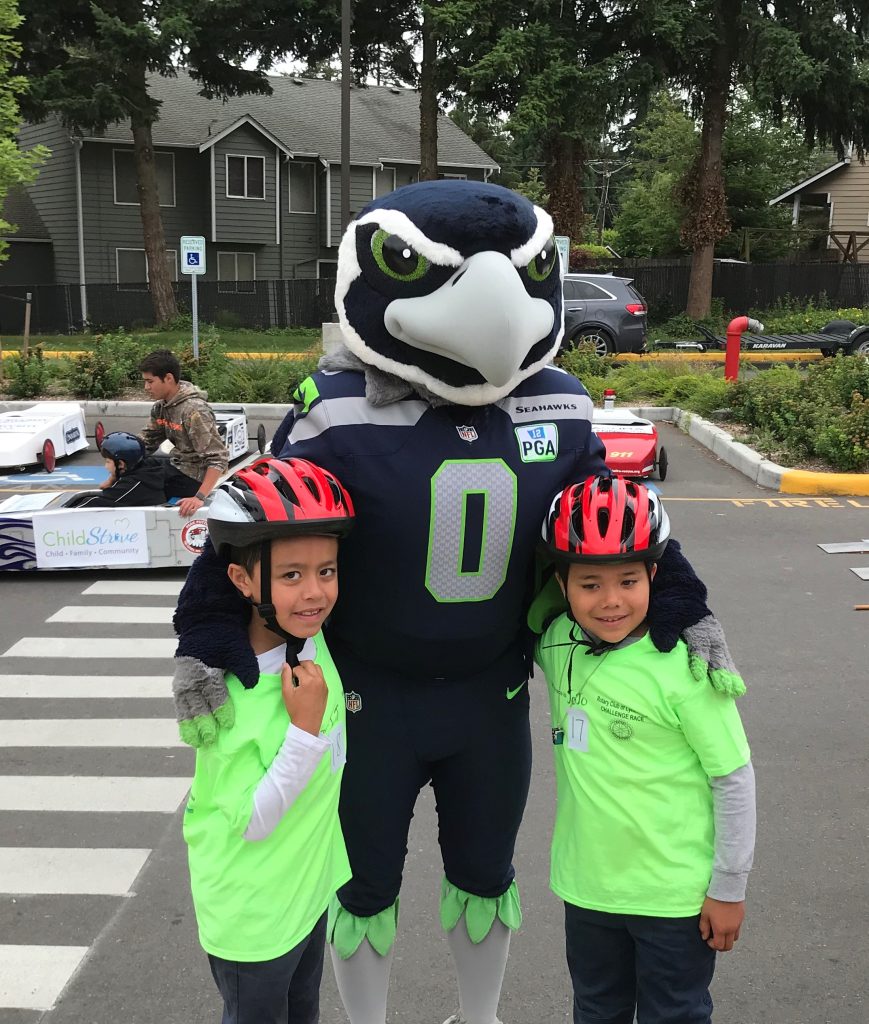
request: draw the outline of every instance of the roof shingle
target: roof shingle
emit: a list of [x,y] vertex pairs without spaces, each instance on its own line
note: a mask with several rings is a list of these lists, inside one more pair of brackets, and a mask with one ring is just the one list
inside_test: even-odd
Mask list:
[[[199,94],[200,86],[187,73],[179,72],[176,78],[150,77],[151,95],[162,102],[159,121],[152,127],[155,145],[198,147],[248,113],[294,153],[314,154],[329,162],[340,163],[340,82],[269,75],[272,96],[251,94],[222,101],[206,99]],[[351,92],[351,162],[355,164],[375,164],[387,161],[419,163],[419,95],[416,91],[384,86],[354,87]],[[497,167],[493,160],[447,117],[438,116],[438,164],[449,166]],[[128,124],[117,122],[96,138],[132,144],[132,136]]]

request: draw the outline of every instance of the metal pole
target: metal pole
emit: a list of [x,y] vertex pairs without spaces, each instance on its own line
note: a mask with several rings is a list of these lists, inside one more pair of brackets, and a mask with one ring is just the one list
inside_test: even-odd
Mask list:
[[23,342],[22,355],[27,358],[29,352],[29,342],[31,318],[31,313],[32,293],[28,291],[26,294],[26,299]]
[[351,77],[350,61],[351,7],[351,0],[342,0],[341,51],[342,78],[341,91],[341,218],[342,236],[350,221],[350,93]]
[[191,274],[191,304],[194,360],[198,363],[199,359],[199,336],[198,313],[198,306],[197,283],[198,274]]

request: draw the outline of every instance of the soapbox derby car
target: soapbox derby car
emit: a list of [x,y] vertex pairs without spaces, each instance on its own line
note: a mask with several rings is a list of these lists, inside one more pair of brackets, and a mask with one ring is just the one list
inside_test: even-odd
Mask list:
[[39,402],[26,409],[0,413],[0,469],[24,470],[30,466],[41,465],[48,473],[54,470],[57,459],[89,448],[84,414],[78,402]]
[[667,479],[668,459],[666,450],[659,442],[657,429],[652,421],[637,416],[628,409],[594,409],[592,422],[593,429],[606,447],[606,464],[616,476],[638,478],[647,478],[655,474],[660,481]]
[[[201,550],[208,536],[205,509],[189,520],[178,513],[177,500],[161,505],[123,507],[118,509],[76,507],[82,498],[100,492],[89,490],[41,490],[17,493],[0,502],[0,571],[120,568],[125,570],[188,567]],[[266,448],[265,427],[261,424],[256,432],[257,451],[250,456],[246,415],[241,407],[215,407],[219,430],[227,443],[232,472],[261,455]],[[82,441],[77,450],[88,447],[81,418]],[[97,423],[97,446],[102,442],[103,427]]]
[[[41,466],[49,473],[54,471],[58,459],[89,448],[84,412],[78,403],[48,401],[38,403],[28,408],[0,413],[0,469],[25,470],[35,465]],[[220,435],[226,444],[230,461],[240,458],[249,450],[247,421],[243,406],[213,405],[213,409]],[[95,430],[95,442],[98,450],[106,432],[102,422],[97,422]],[[256,438],[260,451],[265,451],[265,426],[259,425]]]

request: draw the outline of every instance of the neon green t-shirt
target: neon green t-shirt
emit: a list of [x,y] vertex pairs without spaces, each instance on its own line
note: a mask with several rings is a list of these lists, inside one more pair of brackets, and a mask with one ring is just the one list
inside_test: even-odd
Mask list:
[[605,912],[668,917],[692,916],[700,911],[710,881],[713,862],[714,823],[710,777],[726,775],[749,762],[750,751],[734,700],[691,676],[686,646],[680,641],[671,653],[658,652],[647,635],[627,646],[596,657],[571,641],[572,622],[562,614],[537,642],[536,659],[545,674],[549,691],[557,786],[557,811],[551,851],[551,889],[565,901],[581,907]]
[[[325,750],[310,780],[270,835],[255,842],[243,838],[251,817],[255,790],[283,743],[290,720],[282,699],[280,675],[262,674],[255,688],[245,689],[235,675],[226,675],[227,686],[235,707],[235,725],[219,732],[215,745],[197,750],[196,767],[183,827],[188,853],[192,892],[202,947],[209,953],[232,961],[265,961],[285,954],[309,934],[339,887],[349,880],[351,873],[338,817],[338,804],[343,761]],[[317,634],[315,663],[322,668],[329,692],[320,735],[335,737],[346,729],[343,687],[321,633]]]

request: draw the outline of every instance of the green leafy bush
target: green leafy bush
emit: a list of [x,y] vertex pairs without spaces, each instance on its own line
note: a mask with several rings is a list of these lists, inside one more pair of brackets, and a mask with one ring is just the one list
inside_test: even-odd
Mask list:
[[592,343],[583,343],[578,346],[565,349],[557,358],[557,364],[584,383],[587,377],[606,377],[612,372],[613,362],[611,357],[602,358],[596,355]]
[[74,358],[70,378],[70,387],[76,396],[85,399],[99,400],[117,398],[130,389],[141,385],[138,365],[144,355],[154,347],[148,340],[125,334],[122,330],[114,334],[95,335],[90,349]]
[[8,377],[7,390],[13,397],[20,399],[28,399],[40,397],[46,393],[49,379],[49,371],[40,346],[29,351],[28,355],[14,355],[4,362],[4,369]]

